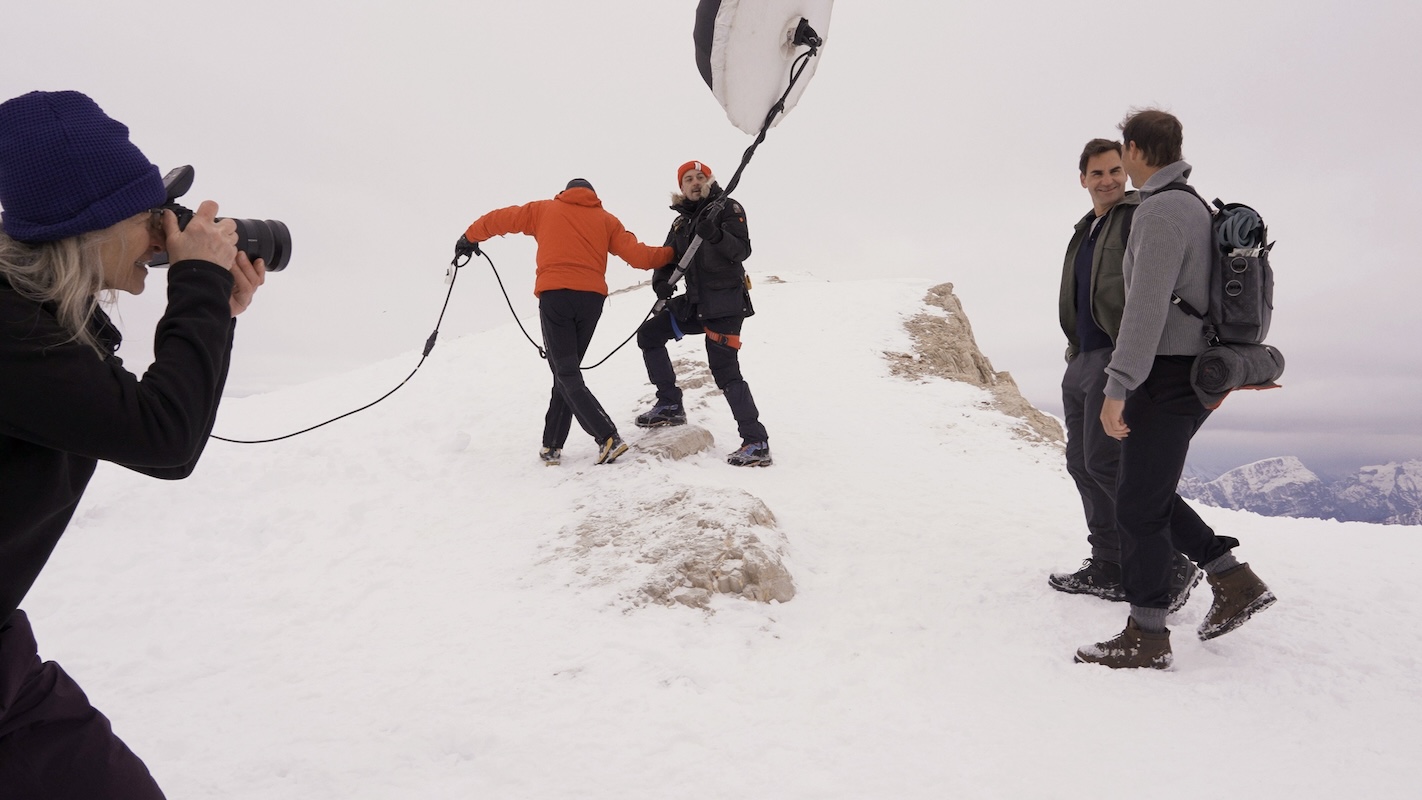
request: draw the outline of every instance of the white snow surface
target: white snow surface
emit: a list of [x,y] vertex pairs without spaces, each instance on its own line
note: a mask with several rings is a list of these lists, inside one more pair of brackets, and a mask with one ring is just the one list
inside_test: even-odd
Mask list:
[[[680,796],[795,798],[1032,798],[1065,796],[1414,797],[1422,768],[1422,632],[1398,615],[1422,604],[1418,528],[1265,517],[1207,507],[1199,510],[1275,590],[1280,602],[1231,634],[1204,644],[1193,635],[1210,602],[1206,585],[1170,621],[1177,668],[1170,672],[1118,672],[1071,662],[1075,647],[1111,637],[1125,624],[1126,606],[1051,591],[1044,578],[1087,555],[1081,509],[1058,448],[1021,442],[981,389],[936,379],[915,383],[891,377],[882,351],[911,349],[902,321],[923,309],[924,281],[835,282],[785,275],[786,283],[758,280],[741,361],[772,437],[774,467],[736,470],[721,458],[739,442],[721,397],[692,412],[718,439],[714,451],[674,464],[631,453],[612,466],[594,466],[592,442],[575,428],[561,467],[546,468],[535,458],[550,381],[547,368],[513,325],[441,342],[408,386],[371,410],[288,441],[256,446],[212,442],[193,478],[168,484],[104,464],[52,560],[25,602],[44,655],[72,673],[173,798],[646,798]],[[750,493],[774,512],[798,594],[784,605],[716,595],[709,610],[634,603],[636,570],[616,548],[570,549],[573,528],[593,512],[626,510],[675,486],[697,501]],[[374,399],[406,375],[420,353],[298,387],[224,402],[216,432],[243,439],[287,433]],[[587,378],[635,448],[633,417],[652,397],[634,342]],[[647,290],[611,298],[589,356],[601,357],[634,328],[652,299]],[[705,358],[700,336],[673,345],[673,357]],[[493,291],[487,276],[469,277],[459,291]]]

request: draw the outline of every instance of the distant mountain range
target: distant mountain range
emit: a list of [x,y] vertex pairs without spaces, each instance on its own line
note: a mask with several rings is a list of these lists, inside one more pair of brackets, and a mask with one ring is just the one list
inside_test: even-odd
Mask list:
[[1362,468],[1356,475],[1327,484],[1295,457],[1287,456],[1267,459],[1233,469],[1213,480],[1206,481],[1196,477],[1181,478],[1179,493],[1184,497],[1218,507],[1245,510],[1269,516],[1307,517],[1403,525],[1422,525],[1422,459]]

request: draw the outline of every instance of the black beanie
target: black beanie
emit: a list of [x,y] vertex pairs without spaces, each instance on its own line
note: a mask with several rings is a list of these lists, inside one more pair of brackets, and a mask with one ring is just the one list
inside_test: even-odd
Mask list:
[[0,206],[3,210],[3,229],[11,238],[25,242],[54,241],[105,228],[150,208],[162,205],[167,197],[158,170],[128,138],[128,127],[108,117],[89,97],[75,91],[45,92],[35,91],[0,104]]
[[595,191],[591,183],[585,179],[581,178],[576,178],[569,181],[565,188],[565,189],[580,188],[584,188]]

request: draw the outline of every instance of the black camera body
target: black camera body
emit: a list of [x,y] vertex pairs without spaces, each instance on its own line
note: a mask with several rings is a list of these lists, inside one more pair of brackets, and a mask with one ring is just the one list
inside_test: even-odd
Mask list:
[[[282,271],[289,263],[292,243],[288,227],[282,222],[274,220],[234,219],[238,237],[237,248],[252,260],[264,259],[267,271]],[[193,216],[193,211],[177,203],[176,199],[185,194],[191,186],[195,177],[195,170],[191,165],[185,165],[171,170],[162,180],[167,194],[163,208],[173,211],[177,218],[179,229],[184,229]],[[167,253],[161,253],[149,262],[149,266],[162,266],[168,264]]]

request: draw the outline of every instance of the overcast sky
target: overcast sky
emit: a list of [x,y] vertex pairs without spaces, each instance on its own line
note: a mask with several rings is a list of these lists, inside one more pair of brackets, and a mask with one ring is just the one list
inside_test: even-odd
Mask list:
[[[798,106],[761,146],[736,195],[746,205],[755,248],[750,271],[811,273],[829,280],[887,277],[954,282],[983,350],[1039,407],[1058,413],[1064,339],[1055,320],[1063,248],[1090,200],[1077,182],[1076,159],[1086,139],[1107,136],[1132,106],[1159,105],[1182,118],[1194,183],[1204,195],[1254,205],[1276,238],[1277,310],[1270,339],[1288,358],[1283,390],[1231,398],[1197,438],[1194,464],[1216,469],[1288,453],[1323,471],[1422,455],[1422,324],[1418,322],[1422,155],[1417,143],[1422,8],[1413,3],[1234,1],[1106,5],[1093,17],[1060,2],[842,2],[836,3],[818,70]],[[678,163],[700,158],[727,180],[752,138],[732,126],[696,71],[692,48],[693,0],[470,2],[271,2],[155,6],[52,0],[7,8],[0,45],[0,94],[7,98],[35,89],[80,89],[132,129],[133,139],[162,169],[190,162],[198,172],[190,200],[216,199],[224,215],[282,219],[295,239],[292,267],[272,279],[240,326],[230,388],[257,392],[420,349],[439,312],[452,243],[471,220],[490,209],[551,196],[572,176],[591,179],[608,208],[644,240],[659,244],[672,215],[665,208]],[[503,324],[509,314],[486,267],[462,273],[441,334],[448,337]],[[532,240],[510,236],[489,246],[520,313],[532,313]],[[141,363],[161,291],[119,305],[131,340],[124,351]],[[753,322],[747,326],[747,377],[785,353],[756,353]],[[805,341],[805,347],[853,346],[855,319],[843,319],[835,342]],[[615,262],[608,274],[613,288],[634,284],[645,275]],[[603,331],[592,351],[604,353],[631,331]],[[872,420],[853,420],[845,428],[872,435]]]

